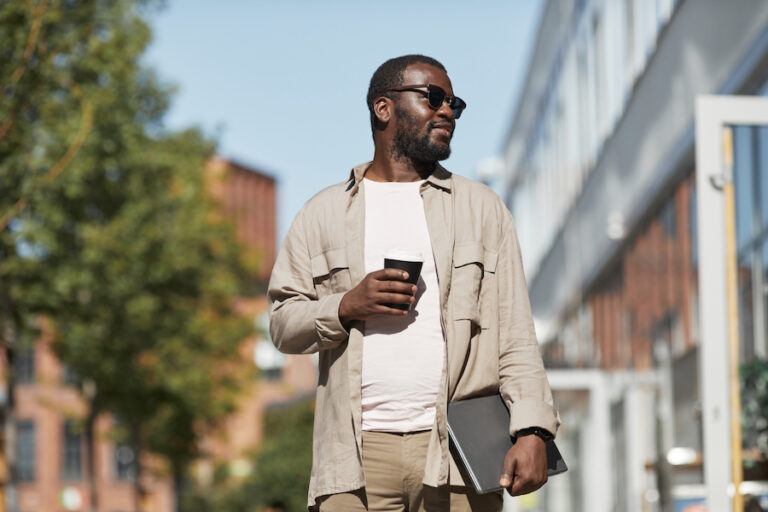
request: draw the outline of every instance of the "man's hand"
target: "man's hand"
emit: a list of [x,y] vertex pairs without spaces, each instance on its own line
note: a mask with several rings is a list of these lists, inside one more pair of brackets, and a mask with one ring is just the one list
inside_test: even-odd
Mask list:
[[342,324],[346,325],[353,320],[364,320],[371,316],[382,314],[398,316],[405,316],[409,312],[385,306],[384,304],[409,304],[415,301],[414,296],[417,290],[417,286],[404,281],[408,276],[406,271],[388,268],[369,273],[357,286],[350,290],[342,297],[339,307],[339,318]]
[[506,488],[512,496],[517,496],[527,494],[536,490],[546,483],[548,478],[547,471],[545,442],[536,435],[528,435],[519,438],[506,454],[503,471],[500,480],[500,485]]

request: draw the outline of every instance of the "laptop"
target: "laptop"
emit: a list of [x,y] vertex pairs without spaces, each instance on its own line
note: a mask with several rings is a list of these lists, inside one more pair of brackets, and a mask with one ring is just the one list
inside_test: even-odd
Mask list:
[[[477,493],[482,494],[502,490],[499,482],[506,453],[514,445],[509,434],[510,414],[503,399],[500,394],[493,395],[448,403],[448,430],[452,451],[466,481],[471,481]],[[546,443],[548,476],[556,475],[567,471],[567,466],[553,440]]]

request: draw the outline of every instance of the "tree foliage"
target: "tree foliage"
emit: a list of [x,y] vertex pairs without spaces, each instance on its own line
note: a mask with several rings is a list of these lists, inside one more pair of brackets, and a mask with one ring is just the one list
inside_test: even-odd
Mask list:
[[314,415],[314,402],[306,400],[271,410],[265,415],[265,437],[255,461],[254,484],[264,504],[269,506],[279,504],[288,512],[305,510],[312,459],[312,434]]
[[[756,357],[741,366],[741,389],[743,440],[744,448],[751,449],[756,448],[763,459],[768,458],[768,359]],[[755,459],[748,459],[747,464],[755,464]]]
[[165,456],[178,474],[196,452],[196,442],[204,428],[231,411],[244,371],[238,352],[239,341],[249,332],[250,324],[232,312],[231,300],[252,273],[234,239],[233,228],[221,219],[204,186],[204,166],[215,146],[196,130],[169,132],[161,124],[171,93],[139,59],[151,37],[142,15],[152,5],[128,0],[32,0],[0,3],[0,211],[0,320],[5,334],[20,330],[36,315],[44,314],[55,328],[55,352],[70,369],[92,384],[88,398],[93,416],[109,411],[123,420],[136,447]]
[[264,510],[280,510],[284,512],[299,512],[307,510],[307,495],[312,458],[312,433],[314,417],[314,402],[306,398],[292,403],[274,406],[266,412],[264,419],[264,438],[258,450],[253,457],[253,473],[243,481],[228,477],[226,471],[218,472],[219,478],[215,479],[213,488],[190,488],[185,495],[180,509],[184,512],[250,512]]

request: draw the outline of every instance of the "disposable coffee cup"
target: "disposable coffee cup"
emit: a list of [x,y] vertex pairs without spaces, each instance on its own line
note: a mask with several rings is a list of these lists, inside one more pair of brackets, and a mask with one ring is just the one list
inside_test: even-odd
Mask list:
[[[387,251],[384,257],[384,268],[393,268],[403,270],[408,273],[408,279],[405,281],[415,285],[418,281],[423,264],[423,255],[419,252],[394,249]],[[397,309],[406,311],[410,308],[410,304],[385,304],[386,306]]]

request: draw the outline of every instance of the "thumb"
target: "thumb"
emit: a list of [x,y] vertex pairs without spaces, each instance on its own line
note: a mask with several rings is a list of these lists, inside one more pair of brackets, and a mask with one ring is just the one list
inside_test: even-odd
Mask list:
[[511,486],[517,463],[517,458],[513,456],[514,457],[506,457],[504,467],[500,480],[500,485],[505,488]]

